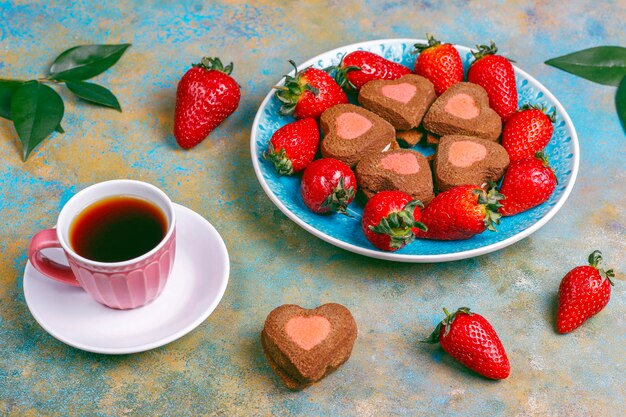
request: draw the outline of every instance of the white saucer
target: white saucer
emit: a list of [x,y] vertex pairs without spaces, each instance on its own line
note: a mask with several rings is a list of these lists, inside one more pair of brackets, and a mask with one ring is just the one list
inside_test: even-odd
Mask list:
[[229,274],[229,256],[225,245],[220,235],[210,223],[194,211],[174,203],[177,217],[177,251],[172,273],[161,295],[150,304],[133,310],[115,310],[99,304],[80,288],[58,283],[43,276],[28,262],[24,274],[23,286],[26,303],[37,322],[53,337],[73,347],[91,352],[110,354],[125,354],[146,351],[169,343],[183,336],[201,324],[216,308],[226,290]]

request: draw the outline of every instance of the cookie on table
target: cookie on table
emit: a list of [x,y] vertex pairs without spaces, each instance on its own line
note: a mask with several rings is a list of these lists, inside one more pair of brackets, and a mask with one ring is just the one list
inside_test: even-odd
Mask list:
[[332,107],[323,112],[320,118],[320,124],[323,135],[321,146],[322,157],[338,159],[353,168],[358,161],[368,153],[377,152],[398,148],[395,131],[392,125],[382,118],[366,109],[350,104],[340,104]]
[[395,80],[375,80],[367,82],[361,89],[358,96],[359,104],[390,122],[395,129],[403,131],[418,127],[431,104],[435,101],[436,96],[433,84],[427,78],[414,74],[407,74]]
[[425,204],[431,201],[434,197],[432,173],[427,158],[417,151],[406,149],[398,149],[379,154],[371,154],[362,159],[356,166],[355,173],[359,187],[367,199],[382,191],[401,191]]
[[264,352],[270,366],[290,390],[301,390],[320,380],[338,368],[350,357],[357,334],[356,322],[348,309],[340,304],[328,303],[314,309],[305,309],[297,305],[287,304],[276,308],[267,316],[261,335],[261,340]]
[[474,136],[493,141],[497,141],[502,131],[502,122],[500,117],[494,110],[489,107],[489,100],[486,90],[479,85],[467,82],[460,82],[449,87],[432,105],[423,119],[423,125],[425,129],[440,136],[456,134]]
[[441,137],[433,164],[433,169],[438,192],[442,192],[456,186],[471,184],[480,185],[487,182],[500,180],[509,164],[509,156],[505,149],[496,142],[470,136],[458,135],[450,135]]

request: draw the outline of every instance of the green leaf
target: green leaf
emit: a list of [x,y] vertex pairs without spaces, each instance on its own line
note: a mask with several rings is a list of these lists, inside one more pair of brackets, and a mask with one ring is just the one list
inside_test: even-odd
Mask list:
[[624,77],[620,83],[617,90],[615,100],[616,107],[618,115],[624,131],[626,134],[626,77]]
[[59,127],[64,113],[64,105],[60,96],[50,87],[35,81],[29,81],[20,86],[14,93],[11,102],[11,115],[18,135],[23,145],[23,160],[25,161],[34,148]]
[[96,45],[88,45],[78,46],[68,49],[56,58],[49,71],[51,80],[83,80],[91,78],[105,71],[116,63],[131,44],[108,45],[102,44]]
[[115,96],[106,88],[96,84],[80,81],[66,81],[66,87],[80,98],[95,104],[98,105],[112,108],[121,112],[122,111],[119,103]]
[[555,67],[578,76],[600,84],[617,86],[626,75],[626,48],[617,46],[598,46],[548,60],[545,64]]
[[18,87],[24,83],[21,81],[4,79],[0,79],[0,117],[11,120],[11,99],[15,91]]

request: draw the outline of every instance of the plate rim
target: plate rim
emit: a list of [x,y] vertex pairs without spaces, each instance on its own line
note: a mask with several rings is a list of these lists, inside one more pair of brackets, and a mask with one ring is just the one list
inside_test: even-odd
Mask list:
[[40,326],[50,335],[56,339],[74,348],[93,353],[104,354],[119,355],[136,353],[148,351],[168,344],[184,336],[189,333],[205,321],[214,311],[221,301],[224,295],[229,281],[230,273],[230,257],[227,248],[223,239],[215,227],[205,218],[193,210],[180,204],[172,203],[176,210],[186,211],[191,216],[202,220],[215,233],[216,241],[223,251],[224,272],[220,278],[221,282],[215,299],[207,307],[203,313],[198,315],[196,319],[186,326],[178,330],[167,336],[151,342],[114,348],[104,348],[83,343],[78,342],[62,335],[50,328],[42,318],[38,314],[34,313],[30,303],[27,289],[29,280],[25,280],[27,268],[34,268],[31,263],[27,260],[23,275],[23,292],[25,301],[28,309],[31,315]]
[[[446,262],[471,258],[499,250],[511,245],[527,237],[542,227],[557,214],[569,197],[576,181],[579,168],[580,151],[577,133],[569,115],[563,106],[547,87],[525,71],[512,64],[515,72],[520,74],[537,85],[552,102],[565,123],[566,127],[571,134],[571,141],[573,148],[571,178],[562,194],[553,207],[532,225],[507,239],[474,249],[442,254],[419,255],[413,254],[401,254],[360,247],[328,235],[307,223],[286,207],[270,188],[263,177],[257,156],[257,148],[256,143],[258,127],[262,116],[262,111],[274,95],[274,91],[270,90],[259,106],[252,124],[250,138],[250,148],[252,163],[257,179],[265,193],[279,210],[300,227],[315,236],[333,245],[357,254],[377,259],[401,262],[420,263]],[[343,52],[347,53],[358,49],[380,44],[413,44],[427,41],[422,39],[404,38],[389,38],[358,42],[339,47],[319,54],[298,65],[298,69],[313,65],[322,55],[326,56]],[[472,48],[462,45],[452,44],[456,47],[471,50]],[[273,85],[282,85],[286,77],[282,77],[279,82]],[[289,73],[293,74],[295,69]]]

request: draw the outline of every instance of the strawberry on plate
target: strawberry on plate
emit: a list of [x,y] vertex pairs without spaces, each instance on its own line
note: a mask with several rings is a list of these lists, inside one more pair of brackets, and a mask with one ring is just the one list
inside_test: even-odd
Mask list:
[[420,221],[421,216],[420,212],[421,202],[400,191],[381,191],[373,196],[365,205],[362,218],[362,229],[368,241],[378,248],[387,251],[395,251],[412,242],[418,230],[425,230],[426,228]]
[[415,73],[429,79],[434,85],[435,91],[438,96],[448,89],[453,84],[463,81],[464,75],[464,71],[462,61],[459,53],[454,46],[448,43],[442,43],[429,34],[427,34],[427,44],[419,43],[414,45],[419,55],[416,60],[414,67]]
[[488,321],[481,315],[471,312],[469,308],[463,307],[458,309],[455,313],[451,314],[444,308],[446,316],[437,326],[434,332],[424,342],[433,344],[440,343],[442,348],[455,359],[474,371],[488,378],[498,380],[507,378],[510,373],[510,364],[504,348],[496,332]]
[[411,73],[411,70],[403,65],[389,60],[381,56],[369,51],[357,50],[344,55],[339,65],[336,68],[335,79],[340,86],[348,91],[359,91],[362,86],[368,82],[374,80],[394,80]]
[[487,91],[490,107],[497,112],[504,121],[517,109],[518,103],[518,97],[514,69],[510,61],[506,58],[497,54],[498,49],[492,41],[489,46],[483,45],[477,46],[478,52],[472,52],[475,59],[468,72],[468,81],[479,85]]
[[194,147],[201,142],[221,123],[237,109],[241,97],[239,85],[230,75],[233,68],[232,63],[224,67],[220,59],[216,57],[212,58],[204,57],[199,64],[195,64],[184,74],[179,83],[177,89],[174,126],[174,135],[179,146],[186,149]]
[[596,250],[589,255],[588,259],[589,265],[575,267],[562,278],[558,292],[557,329],[559,333],[568,333],[580,326],[591,317],[598,313],[607,305],[610,298],[612,283],[611,279],[615,276],[612,269],[606,271],[598,267],[602,258],[600,250]]
[[267,151],[263,153],[264,158],[273,163],[279,175],[292,175],[305,169],[314,159],[320,140],[320,135],[318,125],[315,119],[311,118],[305,118],[286,124],[274,132],[269,142]]
[[338,212],[343,214],[347,214],[346,210],[356,194],[357,186],[357,182],[354,174],[349,166],[338,160],[331,158],[323,158],[314,161],[308,165],[304,171],[301,182],[301,195],[306,206],[313,212],[322,214],[332,212]]
[[309,117],[317,119],[325,110],[337,104],[348,103],[348,99],[345,93],[342,89],[328,73],[323,70],[311,67],[298,71],[297,67],[294,61],[288,61],[295,67],[295,72],[294,76],[286,75],[284,86],[276,86],[276,91],[275,95],[282,104],[279,111],[281,115],[290,115],[297,119],[307,118]]
[[488,229],[495,232],[494,224],[499,224],[500,214],[496,211],[501,207],[500,200],[504,197],[493,188],[487,192],[482,187],[471,185],[455,186],[439,194],[422,210],[422,221],[427,227],[428,231],[419,231],[416,237],[439,240],[458,240],[467,239]]
[[527,210],[547,201],[554,191],[557,184],[557,179],[552,169],[549,164],[546,156],[541,152],[537,152],[535,156],[514,161],[509,166],[505,173],[500,188],[500,192],[506,197],[502,200],[499,213],[505,216],[511,216]]
[[509,155],[511,161],[517,160],[534,156],[536,152],[541,151],[546,147],[550,140],[554,130],[553,123],[555,122],[556,110],[547,115],[544,107],[535,106],[526,104],[517,111],[511,114],[504,124],[501,143]]

